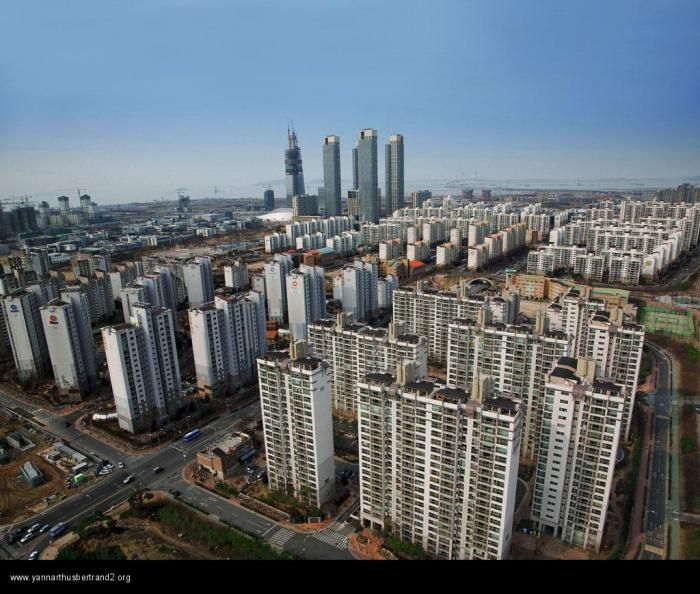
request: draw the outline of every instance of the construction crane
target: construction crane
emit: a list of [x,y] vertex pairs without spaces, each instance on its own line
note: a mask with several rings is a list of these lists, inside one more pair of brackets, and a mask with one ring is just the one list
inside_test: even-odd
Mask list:
[[10,205],[26,205],[31,202],[32,196],[30,195],[19,195],[15,196],[11,196],[7,198],[0,200],[0,204],[5,205],[5,204]]

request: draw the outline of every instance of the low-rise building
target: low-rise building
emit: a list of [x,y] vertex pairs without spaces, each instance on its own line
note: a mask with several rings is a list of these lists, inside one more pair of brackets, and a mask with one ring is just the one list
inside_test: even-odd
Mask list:
[[253,446],[253,442],[249,435],[240,432],[236,432],[225,436],[197,453],[197,461],[200,467],[211,473],[215,479],[222,480],[230,476],[236,467],[244,463],[254,456],[256,451]]

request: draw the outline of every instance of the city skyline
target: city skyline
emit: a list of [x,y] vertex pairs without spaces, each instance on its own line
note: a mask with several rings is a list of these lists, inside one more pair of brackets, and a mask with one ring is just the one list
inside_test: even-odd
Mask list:
[[[214,195],[214,185],[230,196],[261,196],[268,183],[281,196],[284,176],[281,148],[286,121],[293,118],[303,152],[306,182],[312,188],[323,178],[322,141],[331,132],[342,139],[343,196],[351,186],[351,142],[364,127],[377,128],[380,142],[399,132],[409,140],[405,163],[406,191],[420,188],[422,180],[490,179],[495,181],[522,178],[584,182],[601,178],[666,178],[692,182],[700,156],[699,90],[691,57],[699,7],[692,2],[636,3],[633,14],[626,3],[595,3],[564,9],[548,1],[529,8],[509,1],[507,11],[484,3],[448,3],[438,12],[409,2],[413,10],[397,11],[393,1],[372,6],[372,27],[361,26],[365,17],[361,4],[304,2],[294,7],[275,2],[229,6],[216,0],[201,3],[150,1],[131,7],[75,2],[68,8],[35,1],[5,10],[2,58],[0,173],[3,196],[27,194],[50,200],[80,185],[100,204],[174,198],[173,189],[185,185],[195,197]],[[286,72],[278,66],[290,26],[310,26],[336,30],[337,43],[318,53],[313,35],[296,41],[301,67]],[[418,28],[429,44],[394,43],[385,33],[389,27],[410,33]],[[324,72],[324,86],[313,85],[312,72]],[[32,47],[20,43],[26,36],[31,13]],[[351,40],[358,51],[346,54],[342,47]],[[367,89],[366,93],[347,93],[354,84]],[[386,185],[380,162],[379,187]],[[116,41],[128,33],[128,47]]]

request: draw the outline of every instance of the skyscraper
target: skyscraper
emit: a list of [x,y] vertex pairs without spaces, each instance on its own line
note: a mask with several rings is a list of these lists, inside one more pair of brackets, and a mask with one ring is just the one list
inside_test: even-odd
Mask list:
[[379,218],[379,202],[377,144],[377,131],[373,129],[362,129],[360,133],[357,150],[358,183],[360,207],[360,219],[366,221],[377,222]]
[[353,184],[352,189],[357,191],[359,182],[358,165],[358,148],[353,146],[352,151],[352,156],[353,178]]
[[331,135],[324,138],[323,153],[324,193],[326,212],[326,216],[336,216],[341,214],[341,178],[340,155],[340,140],[338,136]]
[[301,152],[297,142],[297,137],[295,131],[288,129],[288,148],[285,153],[286,198],[290,202],[293,196],[306,194],[305,189],[303,171],[302,165]]
[[385,178],[386,190],[385,194],[386,206],[386,216],[389,216],[396,210],[404,207],[404,149],[403,136],[399,134],[390,135],[389,142],[385,148]]
[[274,210],[275,206],[275,198],[273,189],[269,189],[264,191],[264,210],[269,211]]

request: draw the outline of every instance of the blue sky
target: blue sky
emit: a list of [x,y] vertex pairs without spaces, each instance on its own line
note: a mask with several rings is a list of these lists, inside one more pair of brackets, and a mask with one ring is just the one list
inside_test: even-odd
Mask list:
[[[158,199],[178,187],[190,187],[193,197],[210,195],[215,184],[231,196],[261,194],[264,181],[281,191],[287,120],[292,117],[298,133],[307,181],[320,182],[322,136],[340,134],[343,178],[350,182],[350,152],[362,127],[378,128],[381,144],[394,132],[405,134],[407,188],[429,184],[424,180],[463,178],[514,179],[679,178],[700,175],[700,51],[697,43],[700,20],[700,2],[689,0],[563,2],[559,0],[442,0],[424,1],[266,0],[6,0],[0,22],[0,197],[24,193],[51,199],[70,188],[84,186],[98,203]],[[380,179],[383,175],[383,154],[380,150]]]

